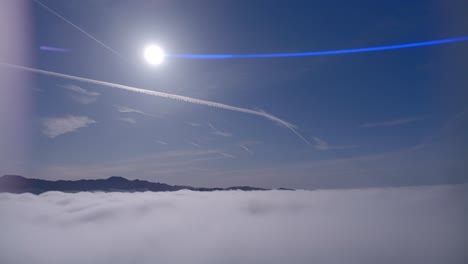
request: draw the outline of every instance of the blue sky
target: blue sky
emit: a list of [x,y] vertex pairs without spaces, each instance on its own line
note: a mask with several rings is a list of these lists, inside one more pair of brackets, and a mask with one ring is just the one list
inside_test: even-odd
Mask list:
[[[36,68],[227,104],[245,108],[265,111],[297,126],[297,131],[312,144],[307,144],[286,128],[264,118],[226,110],[186,103],[47,76],[31,75],[31,128],[27,171],[12,166],[1,173],[24,173],[28,176],[51,179],[104,178],[114,175],[177,184],[208,186],[250,185],[267,187],[328,188],[431,184],[466,182],[466,138],[467,110],[466,75],[468,47],[466,42],[435,46],[379,52],[317,57],[268,59],[206,60],[166,59],[162,66],[148,66],[141,57],[145,44],[158,43],[169,53],[273,53],[355,48],[422,41],[468,35],[468,25],[462,11],[463,1],[426,1],[422,3],[402,1],[361,1],[357,4],[346,1],[162,1],[42,1],[50,7],[123,55],[118,57],[37,4],[30,4],[31,30],[30,65]],[[65,48],[71,52],[54,52],[39,50],[42,45]]]

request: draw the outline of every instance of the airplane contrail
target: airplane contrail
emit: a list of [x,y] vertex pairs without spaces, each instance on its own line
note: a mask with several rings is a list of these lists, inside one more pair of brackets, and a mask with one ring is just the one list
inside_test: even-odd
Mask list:
[[122,56],[116,51],[110,47],[91,35],[81,28],[52,9],[38,0],[32,0],[41,6],[48,11],[64,21],[72,26],[76,29],[78,30],[105,48],[109,51],[122,58]]
[[253,152],[246,146],[242,144],[240,144],[239,147],[240,147],[250,154],[251,155],[253,155]]
[[310,142],[295,130],[295,126],[284,120],[263,111],[259,111],[225,104],[206,100],[198,99],[190,97],[167,93],[149,90],[103,81],[96,80],[82,77],[38,69],[18,65],[0,62],[0,65],[3,66],[15,69],[27,71],[44,75],[52,76],[61,78],[94,84],[114,88],[135,92],[169,99],[217,108],[238,112],[259,116],[268,119],[281,125],[287,128],[306,143],[310,145]]

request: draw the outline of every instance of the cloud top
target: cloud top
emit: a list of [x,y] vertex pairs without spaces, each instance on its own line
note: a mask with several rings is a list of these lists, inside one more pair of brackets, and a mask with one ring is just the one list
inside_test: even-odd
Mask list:
[[59,263],[227,263],[308,263],[360,263],[467,263],[468,257],[465,247],[468,241],[466,232],[468,185],[449,186],[418,187],[360,190],[280,191],[247,192],[237,191],[204,193],[185,191],[169,193],[84,193],[70,194],[51,192],[37,196],[29,194],[0,194],[0,211],[2,215],[0,230],[0,262],[9,264],[24,263],[50,264]]

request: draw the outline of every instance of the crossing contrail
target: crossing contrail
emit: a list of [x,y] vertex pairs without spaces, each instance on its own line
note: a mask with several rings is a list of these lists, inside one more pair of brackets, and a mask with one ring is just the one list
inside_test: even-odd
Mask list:
[[[426,46],[438,45],[452,43],[468,41],[468,36],[457,37],[416,42],[390,45],[347,49],[316,51],[281,53],[263,53],[241,54],[167,54],[168,57],[187,59],[206,59],[210,60],[223,59],[244,59],[267,58],[301,57],[333,55],[344,54],[357,53],[370,52],[390,50],[412,48]],[[123,57],[116,51],[93,36],[87,32],[40,1],[38,0],[32,0],[56,16],[72,26],[108,50],[121,58]]]
[[[166,54],[166,56],[170,57],[186,59],[206,59],[210,60],[225,59],[244,59],[267,58],[301,57],[333,55],[344,54],[357,53],[370,52],[390,50],[412,48],[426,46],[438,45],[452,43],[468,41],[468,36],[457,37],[416,42],[370,47],[334,50],[316,51],[300,52],[278,53],[263,53],[241,54]],[[121,58],[123,57],[116,51],[93,36],[87,32],[40,1],[38,0],[32,0],[56,16],[72,26],[108,50]]]
[[217,108],[238,112],[259,116],[270,120],[287,128],[306,143],[310,145],[309,141],[303,137],[300,133],[295,130],[295,126],[284,120],[263,111],[259,111],[225,104],[217,102],[199,99],[190,97],[167,93],[150,90],[108,82],[102,81],[71,75],[49,71],[12,64],[0,62],[0,65],[11,68],[35,73],[83,82],[114,88],[135,92],[155,96],[174,100]]
[[109,51],[122,58],[122,56],[116,51],[93,36],[85,31],[85,30],[81,28],[52,9],[38,0],[32,0],[41,6],[48,11],[64,21],[72,26],[90,38],[95,41],[103,47],[107,49]]

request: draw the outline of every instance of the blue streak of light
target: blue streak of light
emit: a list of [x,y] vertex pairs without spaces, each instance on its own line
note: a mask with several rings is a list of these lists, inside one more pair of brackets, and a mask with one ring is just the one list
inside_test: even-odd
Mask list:
[[237,59],[260,58],[272,58],[295,57],[318,56],[331,55],[368,52],[401,49],[425,46],[437,45],[458,42],[468,41],[468,36],[463,36],[461,37],[451,38],[428,41],[393,45],[382,46],[362,48],[348,49],[335,50],[321,51],[303,52],[291,53],[279,53],[257,54],[167,54],[167,56],[176,58],[191,59],[209,59],[213,60],[218,59]]
[[40,50],[48,51],[61,52],[70,52],[70,50],[68,49],[55,47],[45,46],[40,46]]

